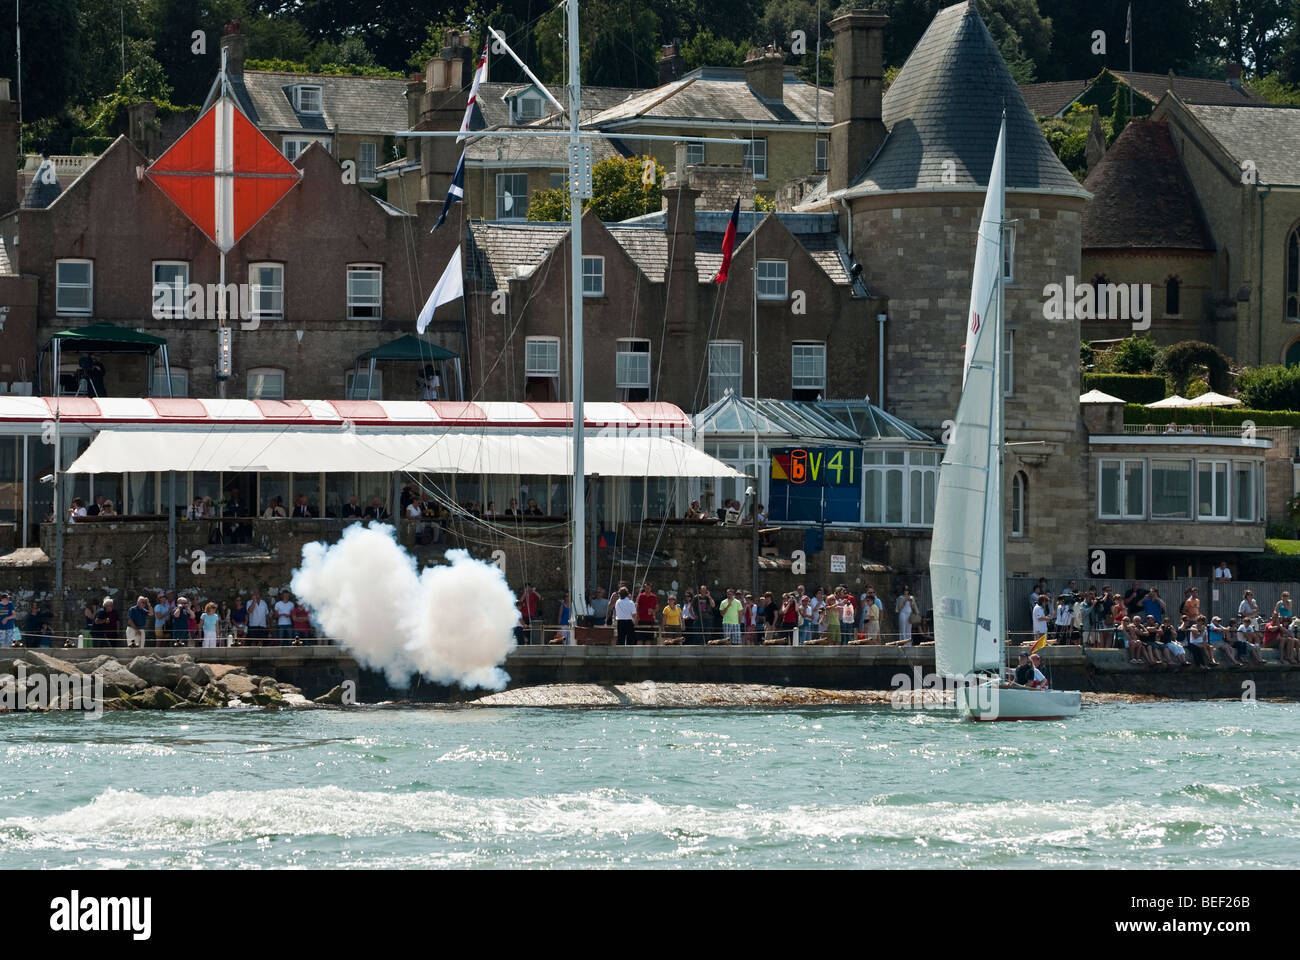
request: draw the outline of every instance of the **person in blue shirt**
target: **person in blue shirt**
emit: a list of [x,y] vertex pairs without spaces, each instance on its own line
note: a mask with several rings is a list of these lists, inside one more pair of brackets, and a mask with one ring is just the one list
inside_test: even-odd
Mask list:
[[0,597],[0,647],[10,647],[13,642],[13,631],[16,625],[16,612],[15,605],[10,594],[4,592]]
[[1140,602],[1146,616],[1153,618],[1157,624],[1163,623],[1166,611],[1165,603],[1159,596],[1158,590],[1152,587]]

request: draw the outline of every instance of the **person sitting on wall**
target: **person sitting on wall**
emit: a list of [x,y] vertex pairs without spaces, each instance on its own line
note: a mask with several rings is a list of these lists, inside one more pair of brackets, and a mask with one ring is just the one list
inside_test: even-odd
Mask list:
[[377,497],[373,497],[370,504],[364,511],[364,517],[369,520],[386,520],[390,518],[390,514],[383,505],[381,498]]
[[263,519],[282,518],[287,518],[287,513],[279,496],[276,496],[272,498],[263,514]]

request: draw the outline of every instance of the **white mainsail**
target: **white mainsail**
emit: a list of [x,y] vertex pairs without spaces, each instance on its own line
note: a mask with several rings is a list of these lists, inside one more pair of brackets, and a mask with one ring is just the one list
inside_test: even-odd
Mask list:
[[1005,662],[1005,565],[1003,553],[1002,397],[1002,234],[1005,215],[1005,115],[996,147],[978,235],[967,327],[963,389],[939,476],[930,561],[935,630],[936,670],[942,675],[962,678],[982,669],[1000,671]]

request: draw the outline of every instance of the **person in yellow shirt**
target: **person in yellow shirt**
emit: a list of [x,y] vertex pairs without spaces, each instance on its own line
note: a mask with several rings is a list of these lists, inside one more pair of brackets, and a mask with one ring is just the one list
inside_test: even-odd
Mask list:
[[682,627],[682,609],[675,594],[669,596],[661,613],[662,617],[663,637],[662,643],[666,645],[677,645],[685,642]]

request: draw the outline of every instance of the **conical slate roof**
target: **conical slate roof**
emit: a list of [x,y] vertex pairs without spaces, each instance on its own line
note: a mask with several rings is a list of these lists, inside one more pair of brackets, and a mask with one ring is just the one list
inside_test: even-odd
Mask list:
[[62,193],[62,188],[58,181],[52,162],[48,158],[43,161],[36,174],[26,191],[20,205],[24,208],[43,209],[51,204]]
[[1004,106],[1007,118],[1007,189],[1088,196],[1085,190],[1055,156],[1026,105],[974,3],[967,0],[939,11],[884,97],[882,117],[888,133],[880,149],[848,191],[857,196],[889,191],[985,189],[988,181]]
[[1136,119],[1129,124],[1085,180],[1085,187],[1095,195],[1084,211],[1081,223],[1083,248],[1128,249],[1132,248],[1213,250],[1213,244],[1193,190],[1165,122]]

